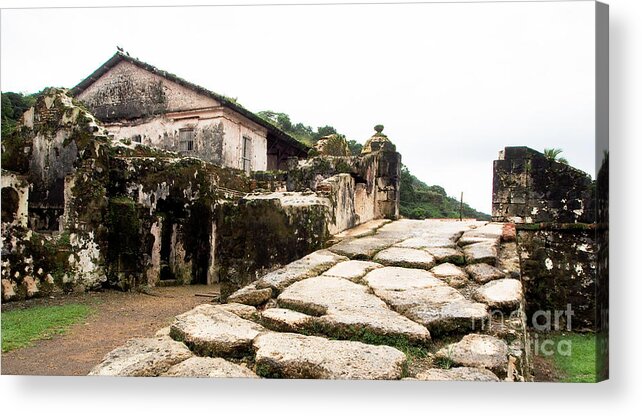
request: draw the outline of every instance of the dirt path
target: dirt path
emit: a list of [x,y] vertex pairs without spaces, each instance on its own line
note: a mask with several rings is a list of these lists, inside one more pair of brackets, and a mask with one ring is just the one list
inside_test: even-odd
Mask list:
[[100,362],[105,354],[124,343],[130,338],[152,336],[157,330],[170,324],[174,316],[190,309],[199,304],[210,302],[210,298],[196,297],[195,293],[218,292],[218,286],[193,286],[155,288],[148,294],[134,292],[128,293],[113,291],[65,295],[59,295],[54,298],[36,299],[24,302],[10,303],[2,306],[3,311],[18,309],[38,305],[57,305],[71,303],[82,303],[92,307],[93,313],[86,321],[70,327],[66,334],[48,340],[36,341],[33,346],[2,354],[1,374],[41,375],[86,375],[93,366]]

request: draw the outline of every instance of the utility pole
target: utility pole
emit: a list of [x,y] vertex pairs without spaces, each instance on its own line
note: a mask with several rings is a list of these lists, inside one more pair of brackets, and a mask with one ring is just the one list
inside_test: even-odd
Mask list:
[[463,192],[462,190],[460,199],[459,220],[462,221],[463,221]]

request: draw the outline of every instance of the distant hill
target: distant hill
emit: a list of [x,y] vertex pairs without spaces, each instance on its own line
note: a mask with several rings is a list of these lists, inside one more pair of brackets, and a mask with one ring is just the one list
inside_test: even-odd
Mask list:
[[[438,218],[459,218],[460,203],[457,199],[448,196],[446,192],[441,186],[435,185],[429,186],[411,174],[406,166],[403,165],[401,173],[400,196],[400,213],[403,217],[415,219]],[[491,216],[476,210],[464,203],[462,211],[464,218],[475,218],[481,220],[490,220]]]

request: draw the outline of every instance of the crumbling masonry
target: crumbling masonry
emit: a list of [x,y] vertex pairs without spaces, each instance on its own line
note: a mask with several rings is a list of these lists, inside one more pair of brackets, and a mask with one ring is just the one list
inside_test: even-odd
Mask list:
[[57,289],[78,290],[108,286],[126,289],[140,285],[161,285],[221,282],[223,296],[279,265],[285,264],[324,246],[331,235],[376,218],[398,218],[398,183],[401,158],[385,135],[378,131],[370,141],[372,145],[359,156],[328,156],[321,147],[310,159],[290,158],[286,170],[246,172],[132,142],[128,139],[111,138],[96,118],[63,90],[48,89],[24,116],[24,122],[11,137],[3,138],[2,207],[2,232],[3,246],[2,293],[4,301],[48,294]]

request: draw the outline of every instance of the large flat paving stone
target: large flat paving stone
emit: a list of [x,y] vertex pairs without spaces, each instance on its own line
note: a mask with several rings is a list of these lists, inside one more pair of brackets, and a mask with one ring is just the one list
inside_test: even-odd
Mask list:
[[106,355],[101,363],[92,368],[88,375],[149,377],[157,376],[165,372],[172,366],[192,357],[192,353],[183,343],[177,342],[167,337],[131,339],[124,345],[115,349]]
[[164,377],[177,377],[200,378],[259,378],[256,374],[246,367],[233,363],[221,358],[203,357],[192,357],[184,361],[169,368],[167,372],[160,375]]
[[413,289],[423,289],[444,284],[430,272],[419,269],[413,269],[398,267],[386,267],[374,270],[368,273],[363,279],[366,284],[374,290],[380,290],[401,291]]
[[217,305],[217,307],[230,312],[238,316],[243,319],[250,320],[255,320],[258,316],[258,312],[256,307],[248,305],[237,303],[227,303],[225,304]]
[[388,380],[401,378],[403,366],[406,360],[405,354],[394,348],[386,346],[376,346],[353,341],[344,341],[330,340],[320,337],[288,333],[266,333],[256,338],[254,345],[256,352],[256,370],[259,375],[270,377],[291,378]]
[[340,262],[322,274],[324,276],[337,277],[347,279],[354,282],[359,280],[370,271],[379,268],[383,267],[381,264],[369,261],[355,260]]
[[355,260],[370,260],[378,252],[393,245],[398,240],[394,238],[384,238],[376,235],[367,237],[354,239],[348,239],[341,242],[330,247],[329,250],[340,255],[346,256]]
[[520,306],[523,295],[521,282],[515,279],[508,278],[489,282],[477,289],[474,296],[476,300],[488,304],[491,308],[506,309],[514,309]]
[[365,223],[339,233],[334,236],[335,239],[359,238],[372,235],[380,228],[384,225],[389,223],[392,221],[388,219],[378,219],[376,220],[372,220]]
[[464,232],[460,239],[458,241],[458,245],[463,246],[470,244],[483,242],[490,243],[499,243],[501,237],[503,232],[503,223],[488,223],[484,225]]
[[265,330],[262,326],[242,318],[231,312],[217,305],[204,304],[198,306],[191,310],[176,317],[170,328],[170,335],[173,339],[184,342],[195,353],[202,356],[212,356],[231,357],[247,355],[251,350],[252,342],[256,336]]
[[427,327],[431,333],[440,334],[448,332],[468,332],[480,329],[488,317],[487,306],[481,303],[475,303],[468,300],[458,291],[440,280],[427,271],[401,268],[386,267],[372,271],[365,276],[364,280],[372,289],[374,294],[395,310],[412,320]]
[[324,276],[320,276],[295,283],[282,292],[277,299],[279,306],[301,312],[310,315],[320,317],[314,321],[324,333],[341,338],[351,338],[365,330],[379,336],[390,337],[401,337],[412,343],[425,343],[430,337],[428,330],[423,326],[390,309],[385,302],[368,292],[368,287],[354,283],[342,278]]
[[472,279],[478,283],[483,284],[488,282],[494,280],[500,279],[506,277],[505,273],[501,270],[495,267],[485,263],[480,263],[476,264],[467,265],[465,269]]
[[321,274],[340,262],[348,260],[345,256],[337,254],[331,251],[323,249],[319,250],[289,264],[282,268],[267,274],[256,282],[256,289],[269,288],[274,290],[278,293],[293,283],[310,277],[317,276]]
[[498,377],[492,372],[486,369],[481,368],[461,367],[454,367],[456,368],[444,369],[439,369],[435,368],[426,370],[414,376],[417,380],[428,381],[473,381],[496,382],[500,381]]
[[436,263],[444,263],[448,262],[458,264],[465,264],[465,258],[463,252],[458,249],[449,247],[434,247],[425,249],[435,258]]
[[436,357],[443,360],[447,360],[458,366],[481,368],[485,368],[490,370],[497,374],[502,375],[506,373],[508,362],[508,346],[504,341],[488,335],[474,334],[470,334],[463,337],[461,341],[447,346],[441,349],[436,353]]
[[278,308],[269,308],[261,313],[261,323],[266,327],[275,331],[288,332],[297,332],[309,326],[315,317],[288,309]]
[[244,304],[252,306],[257,306],[261,305],[269,300],[272,296],[272,289],[269,287],[258,289],[255,284],[251,284],[244,287],[231,294],[227,299],[227,302],[230,302]]
[[375,256],[373,260],[385,265],[424,269],[431,269],[435,264],[435,258],[429,253],[427,251],[409,248],[391,247],[378,252]]
[[456,240],[449,235],[427,235],[420,237],[413,237],[402,241],[395,244],[394,247],[409,248],[419,249],[442,248],[454,248],[456,245]]
[[453,264],[449,263],[443,263],[431,269],[430,271],[433,275],[446,283],[451,286],[455,288],[460,288],[465,286],[469,283],[468,274],[464,270],[457,266]]
[[467,245],[463,248],[465,260],[467,264],[486,263],[493,266],[496,265],[498,254],[498,243],[492,242],[480,242]]
[[454,248],[458,240],[464,232],[482,224],[476,221],[460,221],[432,219],[407,223],[411,226],[410,234],[406,239],[394,245],[400,247],[422,249],[441,248]]

